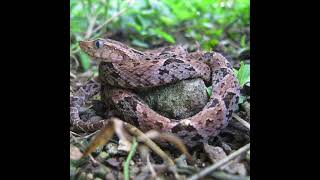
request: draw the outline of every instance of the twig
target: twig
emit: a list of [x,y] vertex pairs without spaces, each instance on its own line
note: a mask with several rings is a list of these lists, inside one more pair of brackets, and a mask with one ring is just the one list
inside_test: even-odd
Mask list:
[[85,35],[85,39],[87,39],[92,35],[94,26],[95,25],[97,16],[89,17],[89,16],[87,17],[89,24]]
[[89,157],[93,164],[94,163],[96,165],[101,164],[96,160],[95,160],[93,156],[90,154]]
[[74,75],[70,70],[70,77],[74,79],[76,79],[76,75]]
[[74,136],[74,135],[79,137],[82,136],[72,131],[70,131],[70,134]]
[[148,137],[141,131],[137,128],[129,123],[123,122],[123,124],[127,131],[131,134],[137,137],[151,149],[164,160],[165,163],[170,166],[174,166],[174,162],[163,150]]
[[102,28],[107,24],[122,14],[129,9],[130,4],[134,1],[132,0],[127,0],[128,6],[125,8],[124,8],[115,14],[104,22],[94,29],[92,31],[89,37],[96,32]]
[[72,140],[76,143],[78,143],[78,141],[76,137],[75,138],[74,134],[71,134],[74,132],[70,131],[70,135]]
[[154,168],[151,163],[150,160],[150,154],[148,154],[147,157],[147,166],[149,169],[151,173],[151,176],[156,179],[157,175]]
[[78,139],[86,139],[98,133],[99,132],[101,131],[99,130],[96,131],[85,136],[81,137],[81,135],[76,133],[72,131],[70,131],[70,134],[73,135],[78,136]]
[[226,157],[214,164],[204,169],[199,173],[194,175],[187,179],[188,180],[197,180],[203,177],[204,177],[209,174],[213,171],[215,170],[229,161],[250,149],[250,143],[249,143],[236,151],[230,154]]
[[99,132],[101,131],[99,130],[96,131],[83,137],[82,138],[82,139],[86,139],[98,133]]
[[246,121],[244,120],[236,114],[234,113],[231,115],[237,120],[244,126],[250,130],[250,124]]
[[136,148],[138,144],[135,137],[133,137],[133,141],[131,149],[124,164],[124,178],[125,180],[129,180],[129,165],[132,158],[135,153],[136,149]]
[[74,60],[75,64],[75,68],[78,68],[80,64],[79,65],[79,61],[74,54],[75,53],[70,53],[70,57]]

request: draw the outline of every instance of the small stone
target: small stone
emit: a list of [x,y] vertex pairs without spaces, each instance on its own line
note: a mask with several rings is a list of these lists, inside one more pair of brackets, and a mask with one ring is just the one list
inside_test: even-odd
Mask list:
[[98,158],[105,159],[110,155],[104,151],[103,151],[99,154]]
[[92,122],[96,122],[102,120],[103,118],[99,116],[94,116],[90,117],[89,121]]
[[86,175],[88,175],[84,172],[81,172],[78,178],[80,180],[86,180]]
[[87,179],[90,180],[94,178],[93,174],[92,173],[88,173],[87,175]]
[[73,160],[78,160],[82,157],[82,153],[80,152],[79,148],[75,147],[77,146],[70,145],[70,159]]
[[224,170],[228,172],[228,173],[242,175],[240,176],[245,176],[247,173],[246,169],[243,163],[235,162],[231,163],[229,163],[231,164],[226,167],[225,168]]
[[219,161],[227,156],[226,154],[221,147],[208,145],[209,144],[204,144],[204,149],[206,153],[207,153],[209,157],[213,164],[214,163],[215,163]]
[[96,116],[96,114],[95,110],[88,108],[90,109],[87,109],[79,113],[80,118],[85,121],[88,121],[91,117]]
[[104,149],[109,155],[114,156],[112,155],[117,155],[118,153],[118,145],[114,143],[109,142],[105,147]]
[[132,166],[135,164],[134,161],[131,160],[129,163],[131,167]]
[[119,159],[115,158],[110,158],[105,161],[111,166],[114,167],[120,167],[118,166],[122,163],[121,162]]
[[102,179],[110,172],[110,168],[109,170],[106,166],[102,165],[99,165],[98,167],[94,169],[93,173],[99,178],[103,178]]
[[110,180],[116,180],[116,178],[112,172],[109,172],[105,177],[105,179]]

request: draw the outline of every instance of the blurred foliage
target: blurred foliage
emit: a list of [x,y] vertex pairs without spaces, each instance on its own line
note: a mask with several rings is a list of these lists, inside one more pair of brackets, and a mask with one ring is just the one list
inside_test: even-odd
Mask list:
[[250,82],[250,64],[244,64],[243,61],[241,61],[239,70],[234,69],[235,74],[236,76],[239,81],[241,87],[243,87],[246,83]]
[[164,42],[173,44],[177,42],[178,37],[182,37],[189,40],[198,42],[204,50],[209,50],[218,45],[221,40],[226,39],[239,43],[241,50],[249,48],[249,36],[248,32],[244,31],[244,27],[249,28],[250,18],[249,9],[250,11],[250,0],[189,0],[185,1],[179,0],[129,0],[125,1],[121,0],[70,0],[71,11],[70,48],[71,57],[80,59],[81,66],[85,70],[90,66],[88,59],[83,53],[79,52],[78,41],[80,40],[106,36],[118,33],[124,34],[125,40],[129,41],[132,45],[144,48],[149,48]]

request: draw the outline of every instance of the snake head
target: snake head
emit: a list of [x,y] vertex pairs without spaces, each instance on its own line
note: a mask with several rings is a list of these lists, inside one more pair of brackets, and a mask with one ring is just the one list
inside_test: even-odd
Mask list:
[[130,52],[131,48],[119,42],[109,39],[102,39],[100,38],[95,40],[81,41],[79,43],[80,48],[87,54],[93,58],[106,62],[120,62],[125,60],[134,59],[134,57],[132,57],[132,53]]

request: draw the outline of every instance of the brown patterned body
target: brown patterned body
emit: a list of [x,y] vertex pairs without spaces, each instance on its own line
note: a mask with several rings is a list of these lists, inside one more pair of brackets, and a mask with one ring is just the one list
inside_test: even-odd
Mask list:
[[[233,73],[232,67],[226,59],[221,55],[215,52],[205,53],[203,52],[189,53],[180,46],[176,46],[141,52],[115,41],[98,39],[94,41],[85,41],[80,43],[80,46],[85,52],[93,57],[102,61],[99,67],[99,76],[102,83],[108,87],[113,87],[104,96],[110,99],[114,107],[122,114],[124,119],[129,122],[138,127],[143,131],[147,131],[152,129],[164,132],[171,132],[181,137],[187,145],[194,146],[201,142],[206,142],[209,138],[217,135],[221,129],[227,125],[230,118],[237,105],[239,97],[239,84]],[[150,108],[133,92],[137,89],[146,89],[159,86],[162,86],[186,79],[198,78],[199,77],[211,84],[213,88],[211,97],[209,101],[202,111],[191,117],[185,119],[177,120],[167,118],[159,114]],[[102,126],[104,122],[100,121],[95,127]],[[86,130],[93,130],[93,124]],[[86,129],[85,124],[81,129]]]

